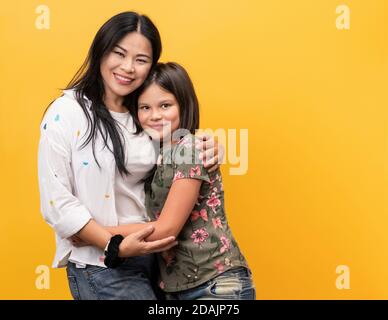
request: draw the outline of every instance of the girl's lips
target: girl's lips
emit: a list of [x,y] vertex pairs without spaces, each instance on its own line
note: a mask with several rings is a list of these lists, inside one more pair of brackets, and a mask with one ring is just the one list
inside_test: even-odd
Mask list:
[[156,130],[162,130],[164,126],[165,125],[149,125],[149,128]]
[[128,85],[132,83],[134,79],[132,78],[125,77],[117,74],[115,73],[113,73],[113,74],[115,78],[118,83],[124,85]]

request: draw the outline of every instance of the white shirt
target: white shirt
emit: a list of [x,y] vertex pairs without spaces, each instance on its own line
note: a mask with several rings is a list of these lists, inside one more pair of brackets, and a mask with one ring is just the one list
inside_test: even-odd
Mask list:
[[[144,185],[142,180],[152,168],[155,162],[155,151],[149,138],[145,133],[134,135],[135,129],[132,118],[129,114],[125,114],[128,118],[128,123],[125,123],[126,130],[122,129],[125,139],[126,167],[131,174],[119,180],[113,154],[107,148],[103,148],[103,140],[99,133],[96,140],[95,154],[101,168],[99,168],[93,156],[91,142],[81,149],[82,144],[87,136],[87,119],[82,109],[74,97],[74,90],[65,90],[63,96],[55,100],[46,113],[41,124],[41,135],[38,154],[38,173],[42,214],[49,225],[54,228],[56,235],[56,252],[53,267],[65,267],[69,259],[80,265],[95,265],[105,267],[100,258],[103,254],[103,250],[90,246],[78,248],[74,247],[68,239],[86,225],[91,218],[103,226],[116,226],[123,223],[141,222],[147,219],[144,203]],[[108,142],[112,150],[112,145]]]
[[[144,184],[137,175],[131,173],[130,175],[121,175],[116,166],[115,173],[115,181],[114,188],[116,211],[119,225],[134,223],[140,223],[150,220],[144,206],[145,201],[144,188]],[[134,128],[133,120],[129,113],[130,112],[121,113],[110,111],[113,118],[121,124],[123,130],[129,130],[126,128]],[[135,201],[134,202],[132,197],[127,196],[132,193],[134,193],[140,197],[140,204]],[[124,136],[126,139],[126,144],[131,143],[128,140],[128,133]],[[143,178],[145,174],[141,173],[141,178]]]

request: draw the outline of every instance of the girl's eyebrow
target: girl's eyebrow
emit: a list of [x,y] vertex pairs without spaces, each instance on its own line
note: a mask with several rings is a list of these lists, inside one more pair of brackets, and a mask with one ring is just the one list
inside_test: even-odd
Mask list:
[[[163,100],[159,102],[159,105],[168,104],[173,104],[173,101],[171,100]],[[145,102],[140,102],[139,100],[138,105],[139,106],[148,106],[149,104]]]
[[[152,58],[146,54],[142,53],[141,53],[136,56],[138,57],[144,57],[150,59]],[[114,46],[122,50],[126,53],[128,52],[126,49],[117,44]]]
[[163,100],[158,103],[163,104],[169,103],[171,104],[174,102],[171,100]]

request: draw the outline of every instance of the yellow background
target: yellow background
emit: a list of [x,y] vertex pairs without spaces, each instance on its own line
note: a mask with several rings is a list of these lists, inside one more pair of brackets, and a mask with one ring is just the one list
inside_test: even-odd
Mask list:
[[[223,166],[227,212],[232,229],[252,268],[258,299],[388,299],[388,212],[387,208],[388,156],[388,125],[387,89],[388,65],[388,3],[384,0],[297,0],[293,1],[229,0],[168,0],[104,1],[14,0],[0,3],[0,137],[1,163],[0,299],[70,299],[65,269],[51,269],[50,290],[38,290],[35,286],[35,268],[39,265],[51,265],[54,254],[54,234],[40,214],[37,178],[37,149],[41,116],[49,102],[60,94],[59,89],[66,85],[82,62],[97,30],[109,18],[120,11],[133,10],[149,15],[161,32],[164,49],[161,61],[177,61],[187,68],[196,87],[201,104],[201,128],[249,129],[249,172],[242,176],[230,176],[228,163]],[[51,30],[35,29],[35,7],[46,4],[51,10]],[[347,4],[351,11],[351,30],[337,30],[335,7]],[[337,265],[347,265],[350,269],[350,290],[338,290],[335,285]]]

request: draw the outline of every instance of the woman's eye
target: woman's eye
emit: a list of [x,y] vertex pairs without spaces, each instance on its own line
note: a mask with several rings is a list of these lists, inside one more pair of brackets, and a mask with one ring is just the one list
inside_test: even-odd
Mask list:
[[164,109],[168,109],[166,108],[170,107],[170,104],[164,104],[160,106]]
[[121,57],[124,57],[125,56],[122,52],[116,51],[113,52]]
[[143,106],[139,107],[139,110],[147,110],[150,108],[147,106]]
[[142,64],[147,63],[147,61],[146,60],[138,59],[137,61]]

